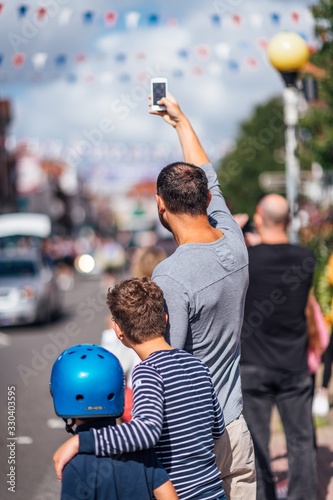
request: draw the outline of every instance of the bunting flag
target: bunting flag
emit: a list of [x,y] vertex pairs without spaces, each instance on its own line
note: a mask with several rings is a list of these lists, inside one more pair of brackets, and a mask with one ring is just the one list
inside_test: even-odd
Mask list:
[[93,83],[95,80],[95,76],[91,73],[89,73],[85,75],[84,80],[87,83]]
[[4,57],[1,53],[0,56],[0,67],[2,63],[4,58]]
[[153,13],[148,16],[148,24],[154,26],[158,25],[159,23],[159,15],[154,13]]
[[213,14],[211,17],[211,21],[214,26],[220,26],[221,24],[221,17],[217,14]]
[[166,23],[168,27],[174,27],[178,25],[178,22],[176,18],[169,18]]
[[42,7],[37,10],[37,19],[39,20],[43,20],[47,14],[47,10],[43,7]]
[[202,67],[198,66],[193,66],[191,72],[194,76],[201,76],[203,75],[203,71]]
[[185,49],[181,49],[178,51],[178,55],[180,58],[187,59],[189,55],[188,51]]
[[194,53],[197,58],[201,60],[205,60],[209,58],[210,54],[210,48],[206,45],[199,45],[195,47],[194,48]]
[[248,51],[251,47],[251,43],[246,40],[240,40],[237,45],[238,45],[239,48],[243,51]]
[[19,18],[21,18],[25,17],[29,8],[25,5],[22,5],[18,7],[18,12]]
[[231,47],[228,43],[222,42],[216,46],[216,53],[217,57],[223,60],[228,60],[231,48]]
[[58,66],[62,66],[66,64],[67,59],[66,55],[62,54],[58,54],[60,55],[56,56],[55,60],[55,64]]
[[13,55],[12,59],[14,67],[18,68],[22,66],[25,62],[26,57],[24,53],[17,53]]
[[72,16],[73,10],[67,7],[65,7],[61,9],[58,16],[58,21],[60,25],[65,25],[69,23],[70,19]]
[[271,20],[273,24],[279,25],[280,23],[280,18],[281,18],[280,14],[276,13],[271,13]]
[[91,24],[93,22],[94,18],[94,12],[92,11],[85,11],[87,12],[83,13],[83,22],[86,24]]
[[264,20],[264,17],[260,14],[255,13],[250,15],[250,22],[253,27],[257,28],[261,28],[263,24]]
[[234,25],[236,26],[240,26],[241,24],[242,19],[240,15],[236,14],[233,14],[231,18]]
[[37,53],[32,56],[32,62],[36,70],[37,69],[41,69],[45,66],[48,56],[46,53],[39,52],[41,53]]
[[266,51],[267,49],[268,43],[269,43],[267,39],[265,38],[260,38],[257,42],[258,47],[263,50]]
[[75,58],[75,59],[77,63],[81,63],[85,61],[86,60],[86,56],[83,54],[78,54]]
[[125,21],[126,27],[132,29],[137,27],[139,23],[140,17],[141,17],[139,12],[133,11],[129,11],[131,12],[126,13],[125,17]]
[[296,23],[298,23],[300,19],[300,14],[298,12],[294,11],[291,14],[291,16],[292,20]]
[[107,12],[104,17],[105,25],[110,27],[114,27],[116,25],[117,19],[117,13],[113,11],[109,11],[111,12]]
[[258,62],[256,58],[252,57],[248,57],[246,60],[246,65],[251,69],[257,69],[258,67]]
[[99,78],[100,83],[105,84],[107,85],[112,83],[114,80],[114,75],[113,73],[108,71],[103,71],[105,72],[102,72]]
[[239,69],[239,65],[237,61],[235,60],[229,60],[228,63],[228,68],[233,71],[238,71]]
[[76,75],[74,74],[68,74],[66,78],[67,82],[70,83],[76,83],[77,79]]
[[209,73],[213,75],[219,75],[222,73],[222,69],[221,65],[215,62],[211,62],[207,65],[207,69],[208,73]]
[[119,76],[119,81],[122,82],[129,82],[131,79],[130,75],[127,73],[121,73]]
[[180,78],[184,76],[184,74],[183,70],[179,69],[175,69],[174,71],[173,69],[172,76],[176,78]]
[[122,63],[126,61],[127,57],[126,53],[120,52],[115,55],[115,61],[118,62]]
[[4,4],[0,3],[0,15],[2,13],[4,6]]

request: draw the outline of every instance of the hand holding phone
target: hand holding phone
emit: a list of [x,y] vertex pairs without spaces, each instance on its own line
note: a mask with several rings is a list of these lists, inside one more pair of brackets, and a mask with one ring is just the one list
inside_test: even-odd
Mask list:
[[152,78],[151,81],[151,91],[152,101],[151,110],[154,111],[163,111],[167,108],[165,106],[159,105],[156,103],[162,98],[167,96],[167,79],[165,78],[159,77],[161,78]]

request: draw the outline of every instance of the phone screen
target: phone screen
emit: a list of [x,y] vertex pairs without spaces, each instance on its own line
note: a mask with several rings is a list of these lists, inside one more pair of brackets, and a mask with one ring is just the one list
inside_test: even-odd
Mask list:
[[161,98],[166,97],[166,84],[163,82],[155,82],[157,83],[153,83],[153,105],[157,105],[157,103]]

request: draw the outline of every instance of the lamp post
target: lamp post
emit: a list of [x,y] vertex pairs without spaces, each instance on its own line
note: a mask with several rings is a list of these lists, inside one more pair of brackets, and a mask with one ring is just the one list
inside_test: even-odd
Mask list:
[[268,57],[273,67],[279,71],[284,81],[285,85],[283,93],[285,133],[285,157],[286,179],[286,193],[289,204],[291,220],[290,227],[290,241],[295,244],[298,240],[298,233],[299,227],[297,213],[298,215],[299,169],[299,164],[297,154],[297,138],[296,134],[298,122],[298,90],[296,86],[298,71],[302,68],[309,58],[309,49],[303,38],[295,33],[287,32],[276,34],[270,41],[267,49]]

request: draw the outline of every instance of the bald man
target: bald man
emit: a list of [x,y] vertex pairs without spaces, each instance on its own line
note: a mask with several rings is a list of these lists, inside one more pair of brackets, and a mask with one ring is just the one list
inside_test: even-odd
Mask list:
[[271,412],[274,404],[278,408],[285,432],[288,452],[289,476],[288,500],[316,500],[316,467],[313,424],[311,408],[312,402],[312,381],[308,371],[307,360],[308,340],[305,310],[308,295],[311,287],[315,261],[313,254],[310,250],[288,242],[289,210],[287,200],[280,195],[271,194],[262,198],[258,204],[253,220],[261,243],[248,248],[249,258],[249,286],[246,298],[244,320],[241,338],[241,375],[244,407],[243,412],[253,438],[256,457],[257,479],[257,499],[262,500],[276,500],[275,484],[270,464],[269,445]]

